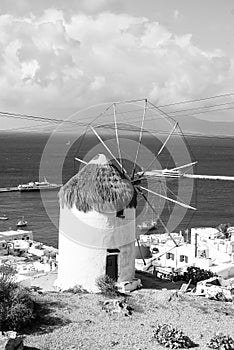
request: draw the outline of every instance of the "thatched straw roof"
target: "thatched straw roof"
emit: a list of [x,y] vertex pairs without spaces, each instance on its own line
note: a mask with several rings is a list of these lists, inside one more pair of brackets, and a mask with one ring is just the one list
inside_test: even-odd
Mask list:
[[70,209],[74,204],[79,211],[87,212],[93,210],[100,212],[108,212],[119,211],[130,207],[136,207],[136,194],[131,182],[104,156],[106,155],[99,154],[86,165],[61,188],[59,193],[60,203],[62,207],[66,206]]

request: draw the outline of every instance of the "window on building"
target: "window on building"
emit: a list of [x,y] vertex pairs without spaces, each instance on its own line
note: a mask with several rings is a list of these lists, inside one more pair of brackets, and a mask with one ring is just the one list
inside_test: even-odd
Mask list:
[[180,255],[180,262],[183,262],[188,263],[188,257],[184,255]]
[[174,254],[172,253],[167,253],[166,255],[166,259],[169,259],[174,260]]

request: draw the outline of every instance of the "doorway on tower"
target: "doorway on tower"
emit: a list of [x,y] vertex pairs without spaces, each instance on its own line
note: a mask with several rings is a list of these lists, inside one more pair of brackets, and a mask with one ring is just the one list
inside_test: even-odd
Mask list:
[[118,255],[120,251],[117,249],[109,249],[107,250],[106,265],[106,275],[108,276],[115,281],[117,281],[118,277]]

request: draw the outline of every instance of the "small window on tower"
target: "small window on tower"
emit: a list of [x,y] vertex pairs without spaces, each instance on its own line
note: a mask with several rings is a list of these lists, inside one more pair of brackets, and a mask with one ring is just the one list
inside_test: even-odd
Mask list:
[[116,213],[116,217],[118,217],[124,219],[125,218],[124,211],[125,210],[121,210]]

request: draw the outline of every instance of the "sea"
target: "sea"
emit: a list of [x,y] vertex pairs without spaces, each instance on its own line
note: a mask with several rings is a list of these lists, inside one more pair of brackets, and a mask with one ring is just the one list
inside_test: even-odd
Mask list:
[[[5,221],[0,221],[0,232],[9,229],[16,229],[16,223],[23,216],[28,222],[27,230],[32,230],[35,240],[57,247],[58,243],[59,204],[58,191],[47,191],[42,200],[40,192],[32,192],[22,193],[14,192],[0,193],[0,216],[5,213],[9,219]],[[1,133],[0,138],[0,188],[8,187],[39,180],[39,172],[43,152],[49,138],[49,134],[11,133]],[[195,180],[191,203],[196,207],[196,211],[191,210],[177,225],[176,230],[192,227],[210,226],[215,227],[222,223],[229,223],[234,225],[234,181],[225,181]],[[234,138],[216,137],[188,137],[187,142],[192,154],[192,159],[198,162],[195,171],[199,174],[211,175],[234,176]],[[63,151],[67,149],[65,159],[62,166],[62,184],[66,183],[79,169],[79,163],[73,160],[75,156],[82,158],[82,153],[90,147],[91,140],[87,139],[81,153],[79,142],[73,142],[68,134],[59,134],[51,152],[48,166],[53,170],[48,174],[45,170],[45,175],[48,181],[54,183],[59,183],[60,179],[56,169],[56,163],[64,156]],[[153,220],[153,213],[148,210],[141,217],[141,221]],[[166,224],[169,212],[162,211],[161,217]],[[148,143],[155,143],[148,140]]]

